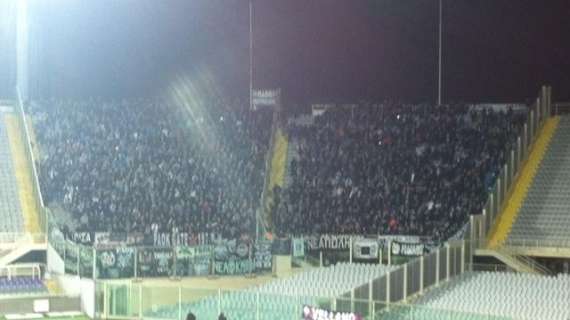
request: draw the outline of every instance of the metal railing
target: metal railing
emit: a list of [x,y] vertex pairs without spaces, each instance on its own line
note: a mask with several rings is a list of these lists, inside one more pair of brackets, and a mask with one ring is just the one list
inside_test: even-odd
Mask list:
[[549,269],[539,263],[535,260],[531,258],[517,253],[507,247],[503,246],[497,250],[502,254],[514,260],[518,263],[523,265],[539,273],[544,275],[548,275],[552,273]]
[[[249,287],[242,291],[216,288],[216,284],[207,284],[200,289],[188,283],[174,282],[162,284],[129,281],[111,282],[96,281],[95,308],[96,318],[113,319],[146,319],[165,320],[184,319],[189,311],[199,319],[215,319],[222,311],[228,319],[237,319],[247,315],[246,319],[299,319],[305,306],[331,311],[357,314],[365,319],[384,319],[394,315],[403,315],[415,312],[455,318],[466,313],[428,307],[423,305],[385,301],[392,296],[400,295],[401,292],[382,291],[382,289],[391,287],[395,278],[388,277],[387,281],[372,282],[365,288],[358,288],[346,294],[338,294],[330,293],[326,296],[294,294],[284,287],[279,294],[266,292],[258,287]],[[509,272],[504,267],[489,265],[477,265],[477,270]],[[477,319],[495,319],[496,317],[489,315],[477,315]]]
[[4,266],[0,266],[0,277],[4,277],[10,279],[13,277],[18,277],[25,276],[40,279],[42,278],[42,270],[44,266],[36,263],[27,263],[25,264],[21,264]]
[[505,156],[505,163],[499,172],[497,178],[488,195],[488,199],[485,204],[481,215],[470,215],[469,230],[467,238],[472,243],[479,245],[487,243],[481,239],[486,239],[496,222],[499,215],[504,208],[526,162],[533,145],[539,134],[542,127],[551,114],[551,91],[550,87],[544,86],[540,90],[539,95],[534,104],[530,106],[525,124],[521,133],[517,138],[515,145],[510,148],[507,146],[504,152]]
[[33,180],[32,183],[32,190],[36,207],[38,211],[37,213],[40,224],[41,230],[45,235],[45,241],[47,241],[47,231],[48,225],[46,209],[44,205],[38,175],[36,164],[36,158],[33,150],[31,134],[31,126],[28,122],[24,109],[24,103],[19,88],[16,88],[17,98],[17,107],[18,117],[20,124],[21,131],[20,134],[26,146],[25,151],[28,170],[32,173]]
[[468,264],[468,268],[470,271],[477,272],[515,272],[515,270],[506,265],[502,264],[489,264],[475,263],[471,263],[473,264]]
[[553,104],[552,109],[553,115],[561,115],[570,114],[570,102],[558,102]]
[[27,244],[32,244],[45,243],[45,234],[42,233],[38,234],[23,232],[13,232],[9,233],[5,232],[0,234],[0,249],[12,249],[20,245]]
[[553,250],[566,249],[566,250],[570,249],[570,240],[550,240],[528,239],[508,239],[504,245],[508,247],[518,247],[530,249],[544,248],[555,249]]

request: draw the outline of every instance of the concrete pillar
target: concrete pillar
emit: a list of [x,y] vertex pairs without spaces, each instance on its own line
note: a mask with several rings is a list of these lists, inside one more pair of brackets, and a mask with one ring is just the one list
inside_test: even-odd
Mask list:
[[386,275],[386,301],[387,307],[390,303],[390,280],[391,272],[387,272]]
[[408,263],[405,263],[403,267],[403,300],[406,301],[407,299],[407,284],[408,280],[407,277],[407,273]]
[[510,155],[510,168],[509,173],[510,189],[512,189],[514,180],[515,170],[516,170],[515,163],[515,151],[516,150],[512,149]]
[[446,265],[447,263],[446,272],[446,280],[449,280],[450,276],[450,248],[449,243],[446,243],[445,247],[446,249]]
[[374,313],[374,308],[373,291],[373,280],[369,281],[369,294],[368,292],[369,298],[368,300],[369,304],[369,314],[373,315]]
[[436,250],[436,265],[435,269],[436,269],[435,279],[435,283],[436,287],[439,283],[439,281],[440,271],[439,273],[440,267],[440,258],[441,250],[443,249],[439,248],[441,249]]
[[419,283],[420,281],[419,288],[419,293],[421,294],[423,293],[424,285],[424,255],[423,255],[421,256],[420,257],[420,266]]
[[530,125],[529,136],[529,145],[531,144],[534,139],[534,128],[535,120],[534,122],[535,115],[534,110],[531,110],[530,115],[530,122],[529,120]]
[[462,241],[461,252],[461,272],[459,273],[463,274],[465,272],[466,258],[466,249],[465,251],[466,242],[464,241]]
[[[503,181],[502,182],[502,177],[498,177],[497,180],[496,188],[497,192],[496,205],[497,210],[492,210],[494,211],[493,218],[500,213],[498,212],[501,208],[501,204],[503,195],[501,193],[502,189],[502,185]],[[491,226],[492,225],[489,225],[489,229]],[[493,219],[490,221],[491,223]]]

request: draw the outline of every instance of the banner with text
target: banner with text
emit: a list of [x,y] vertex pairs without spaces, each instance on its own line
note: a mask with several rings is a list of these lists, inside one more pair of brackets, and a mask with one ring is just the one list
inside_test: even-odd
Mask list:
[[164,249],[150,248],[148,249],[138,249],[138,258],[137,262],[138,270],[138,276],[143,277],[166,277],[174,275],[174,255],[173,250],[166,248]]
[[135,253],[135,249],[128,247],[117,247],[119,248],[107,249],[98,249],[96,253],[97,259],[97,277],[103,279],[110,279],[129,278],[134,277]]
[[260,107],[273,107],[279,104],[280,93],[280,89],[274,89],[270,90],[253,90],[252,95],[252,106],[254,110]]
[[422,243],[418,243],[400,242],[392,239],[391,244],[391,254],[401,256],[420,256],[424,254],[426,249],[425,245]]
[[176,249],[176,276],[190,276],[209,275],[212,258],[213,246],[195,246],[191,247],[187,246],[178,246]]
[[305,244],[305,248],[310,251],[346,251],[350,250],[351,237],[353,240],[363,238],[363,236],[353,235],[339,235],[325,234],[318,236],[304,236]]
[[271,241],[257,241],[255,244],[250,241],[241,239],[239,240],[224,240],[217,243],[214,248],[214,273],[220,275],[246,274],[258,271],[270,271],[272,268],[272,252],[271,254],[272,245]]

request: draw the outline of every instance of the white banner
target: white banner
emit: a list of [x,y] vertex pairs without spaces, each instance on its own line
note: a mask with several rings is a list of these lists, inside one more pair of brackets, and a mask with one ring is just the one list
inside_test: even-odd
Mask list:
[[424,243],[408,243],[396,241],[391,241],[391,255],[408,256],[420,256],[424,254],[425,248]]
[[294,238],[292,239],[293,253],[293,257],[304,257],[305,254],[304,251],[305,244],[303,238]]
[[363,320],[363,317],[357,314],[349,312],[340,312],[323,309],[316,307],[305,305],[303,308],[302,320]]
[[392,241],[395,241],[409,243],[421,243],[425,242],[418,236],[402,235],[381,235],[383,236],[378,236],[378,241],[379,245],[383,248],[389,249],[391,246]]
[[379,246],[377,240],[373,239],[368,239],[364,238],[362,239],[358,239],[353,241],[353,254],[354,258],[359,259],[378,260],[379,254]]
[[324,234],[326,235],[314,236],[309,236],[305,237],[306,246],[308,250],[349,250],[350,246],[351,238],[354,240],[363,238],[363,236],[353,235],[336,235]]
[[253,90],[252,95],[252,100],[253,108],[255,109],[258,107],[268,107],[277,106],[279,103],[280,93],[280,89],[274,89],[270,90]]

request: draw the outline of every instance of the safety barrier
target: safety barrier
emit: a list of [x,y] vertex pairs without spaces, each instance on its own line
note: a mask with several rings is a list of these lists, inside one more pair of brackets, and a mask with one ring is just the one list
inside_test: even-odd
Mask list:
[[511,148],[507,147],[504,152],[507,160],[503,167],[500,171],[496,181],[488,195],[488,199],[484,207],[481,215],[471,215],[465,238],[469,240],[471,244],[475,243],[479,245],[486,244],[486,239],[492,227],[494,226],[498,216],[502,211],[517,179],[518,179],[524,164],[528,157],[531,149],[539,133],[547,118],[549,118],[552,112],[551,99],[551,88],[547,86],[543,86],[540,91],[535,103],[529,109],[527,119],[522,132],[517,139],[516,144]]
[[24,102],[19,88],[16,88],[17,100],[17,107],[18,119],[20,123],[22,141],[24,141],[26,146],[26,159],[28,171],[32,173],[32,189],[34,200],[36,203],[36,207],[38,211],[38,218],[41,231],[44,233],[45,241],[47,241],[47,230],[48,224],[47,220],[48,218],[47,211],[44,205],[37,170],[35,156],[33,151],[31,133],[31,124],[29,124],[24,110]]

